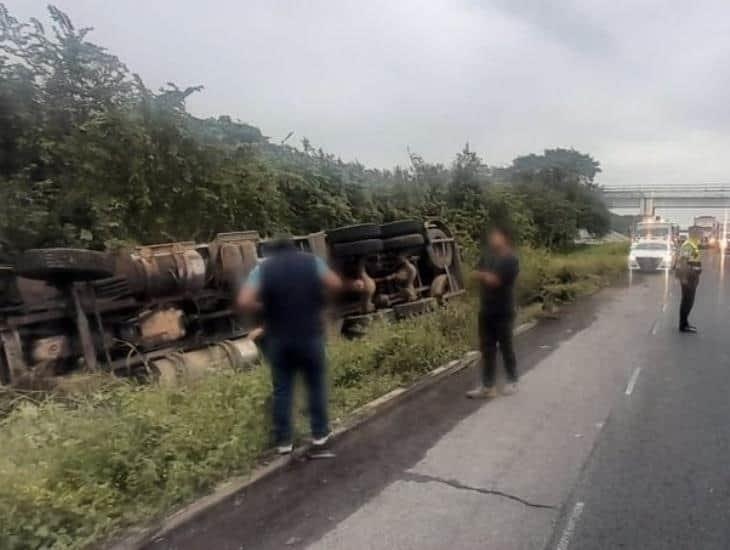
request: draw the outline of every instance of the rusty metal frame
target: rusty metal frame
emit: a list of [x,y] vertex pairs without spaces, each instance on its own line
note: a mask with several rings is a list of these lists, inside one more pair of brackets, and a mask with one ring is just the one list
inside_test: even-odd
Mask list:
[[[34,365],[29,365],[25,358],[23,342],[39,329],[39,335],[48,332],[47,328],[74,326],[70,335],[75,352],[72,356],[77,358],[80,350],[88,369],[94,369],[101,365],[113,372],[131,366],[138,367],[154,359],[177,352],[190,350],[225,339],[243,337],[250,327],[238,317],[235,311],[225,303],[229,289],[208,279],[213,284],[193,293],[183,292],[174,295],[145,299],[126,294],[97,292],[97,282],[78,282],[58,287],[60,294],[51,296],[45,300],[0,309],[0,367],[5,375],[1,383],[9,379],[11,384],[34,372]],[[154,308],[164,304],[190,303],[200,304],[197,313],[191,311],[187,317],[197,327],[196,332],[169,344],[159,345],[140,345],[132,335],[127,343],[137,352],[133,357],[124,357],[124,349],[109,339],[107,331],[117,323],[124,323],[142,308]],[[135,247],[129,255],[149,258],[159,254],[196,250],[210,262],[215,262],[217,250],[224,244],[247,241],[259,244],[264,241],[256,230],[219,234],[208,245],[197,245],[192,242],[168,243]],[[448,246],[453,250],[454,260],[444,271],[449,278],[449,291],[443,297],[448,298],[464,292],[459,248],[445,224],[438,220],[429,220],[423,224],[424,231],[432,227],[441,229],[449,238],[431,242],[427,240],[426,245]],[[299,246],[328,261],[330,257],[325,231],[293,237]],[[430,287],[424,283],[424,274],[427,282],[431,276],[417,267],[415,285],[418,301],[429,298]],[[361,313],[361,304],[352,302],[337,309],[340,319]],[[407,302],[399,291],[385,294],[389,306]],[[424,257],[424,251],[413,255],[421,263]],[[383,309],[379,309],[371,315],[382,316]],[[385,262],[383,268],[384,272],[391,268]],[[175,307],[188,308],[187,304]],[[376,255],[385,257],[386,252]]]
[[11,384],[20,380],[29,373],[28,367],[24,359],[22,349],[22,345],[18,331],[13,329],[4,329],[0,331],[0,341],[2,344],[2,349],[5,359],[5,364],[7,368],[7,373]]

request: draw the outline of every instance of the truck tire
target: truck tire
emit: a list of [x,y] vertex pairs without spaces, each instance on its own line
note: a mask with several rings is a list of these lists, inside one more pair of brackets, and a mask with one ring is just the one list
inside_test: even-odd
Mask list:
[[437,228],[432,228],[428,230],[429,244],[427,248],[427,253],[430,263],[435,267],[439,269],[446,269],[452,265],[453,261],[454,248],[453,243],[443,245],[430,243],[435,240],[447,239],[448,237],[443,231]]
[[423,235],[417,233],[413,234],[408,234],[390,238],[383,240],[383,246],[384,250],[399,250],[415,248],[419,248],[423,246],[425,242]]
[[424,230],[424,223],[414,220],[399,220],[397,221],[391,222],[381,225],[381,235],[383,239],[388,239],[395,237],[412,234],[423,234]]
[[377,239],[381,237],[380,227],[375,224],[357,224],[334,229],[327,232],[326,236],[329,243],[333,245],[335,244]]
[[333,245],[332,249],[333,255],[337,257],[350,256],[365,256],[379,252],[383,250],[383,241],[379,239],[368,239],[351,242],[344,242]]
[[108,253],[82,249],[60,248],[50,248],[48,249],[34,249],[26,250],[19,258],[15,268],[18,275],[29,278],[48,281],[69,280],[82,281],[99,279],[112,276],[115,271],[114,258]]

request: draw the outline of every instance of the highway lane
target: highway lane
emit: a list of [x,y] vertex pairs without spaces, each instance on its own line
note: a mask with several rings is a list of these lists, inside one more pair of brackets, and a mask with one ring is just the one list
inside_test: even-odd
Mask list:
[[[670,416],[673,425],[684,434],[681,399],[690,385],[695,391],[705,386],[698,377],[684,378],[675,373],[691,351],[716,333],[706,328],[711,319],[717,323],[730,305],[720,284],[719,265],[705,274],[698,298],[696,321],[703,332],[695,337],[676,333],[677,286],[672,276],[634,275],[626,287],[611,289],[567,309],[562,319],[546,322],[516,340],[522,375],[521,393],[487,402],[467,401],[462,394],[476,380],[476,370],[468,370],[414,396],[392,410],[343,437],[337,444],[338,457],[335,461],[299,462],[211,509],[195,521],[150,544],[148,548],[191,549],[201,548],[424,549],[498,549],[591,548],[592,541],[604,540],[606,545],[595,548],[621,548],[610,539],[630,503],[621,503],[626,488],[617,487],[610,471],[638,487],[628,472],[633,468],[644,478],[673,457],[693,454],[696,466],[707,466],[716,473],[705,481],[718,492],[719,460],[712,459],[724,444],[716,429],[728,406],[714,409],[728,385],[712,378],[705,414],[715,428],[705,433],[716,445],[699,454],[683,445],[698,442],[678,435],[669,455],[666,448],[644,447],[647,456],[633,454],[634,440],[673,429],[657,416],[642,417],[652,406],[632,408],[646,399],[648,384],[663,372],[680,385],[666,400],[658,393],[652,401],[678,406]],[[702,517],[715,518],[728,508],[713,513],[709,504]],[[641,426],[641,435],[620,436],[621,427],[630,433]],[[641,504],[656,487],[652,485],[636,502]],[[703,357],[721,363],[722,356],[707,354]],[[602,456],[607,456],[610,467],[604,475]],[[601,494],[613,492],[617,498],[604,500]],[[670,363],[676,365],[661,372],[658,365]],[[603,525],[602,516],[609,512],[610,522]],[[664,504],[661,499],[652,504],[656,510]],[[622,449],[616,457],[610,454],[614,447]],[[629,544],[626,548],[652,547]]]
[[651,332],[641,352],[641,368],[632,387],[614,407],[578,486],[564,508],[564,513],[554,537],[552,547],[561,549],[728,549],[730,545],[730,279],[723,256],[707,253],[692,320],[700,330],[698,336],[677,333],[677,300],[672,300],[662,314],[657,316],[657,328]]

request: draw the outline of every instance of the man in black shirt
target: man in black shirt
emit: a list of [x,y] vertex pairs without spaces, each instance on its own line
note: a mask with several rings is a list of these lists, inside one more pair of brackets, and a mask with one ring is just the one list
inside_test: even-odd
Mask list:
[[517,391],[518,376],[512,338],[515,314],[514,295],[514,284],[519,272],[519,262],[513,250],[510,236],[504,228],[493,228],[487,236],[487,246],[481,257],[479,267],[474,276],[480,286],[481,296],[479,319],[479,334],[482,357],[482,382],[479,387],[466,393],[469,398],[491,398],[497,396],[496,385],[496,364],[497,346],[501,352],[507,376],[507,382],[502,393],[511,394]]

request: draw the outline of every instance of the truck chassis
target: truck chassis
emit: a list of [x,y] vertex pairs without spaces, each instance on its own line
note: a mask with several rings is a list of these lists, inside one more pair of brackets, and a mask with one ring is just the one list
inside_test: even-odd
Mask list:
[[[258,356],[251,337],[256,334],[257,320],[234,309],[234,296],[250,271],[270,254],[270,241],[253,231],[219,234],[209,243],[181,242],[143,246],[114,253],[72,249],[40,249],[25,251],[13,266],[0,267],[0,384],[19,388],[50,389],[66,374],[102,370],[123,376],[151,375],[160,380],[172,380],[211,369],[214,356],[229,368],[243,368]],[[360,333],[374,318],[397,319],[425,313],[464,291],[459,249],[448,228],[438,220],[403,220],[382,225],[363,224],[294,237],[297,246],[323,258],[345,278],[362,278],[366,292],[345,294],[331,305],[327,320],[332,330],[351,335]]]

